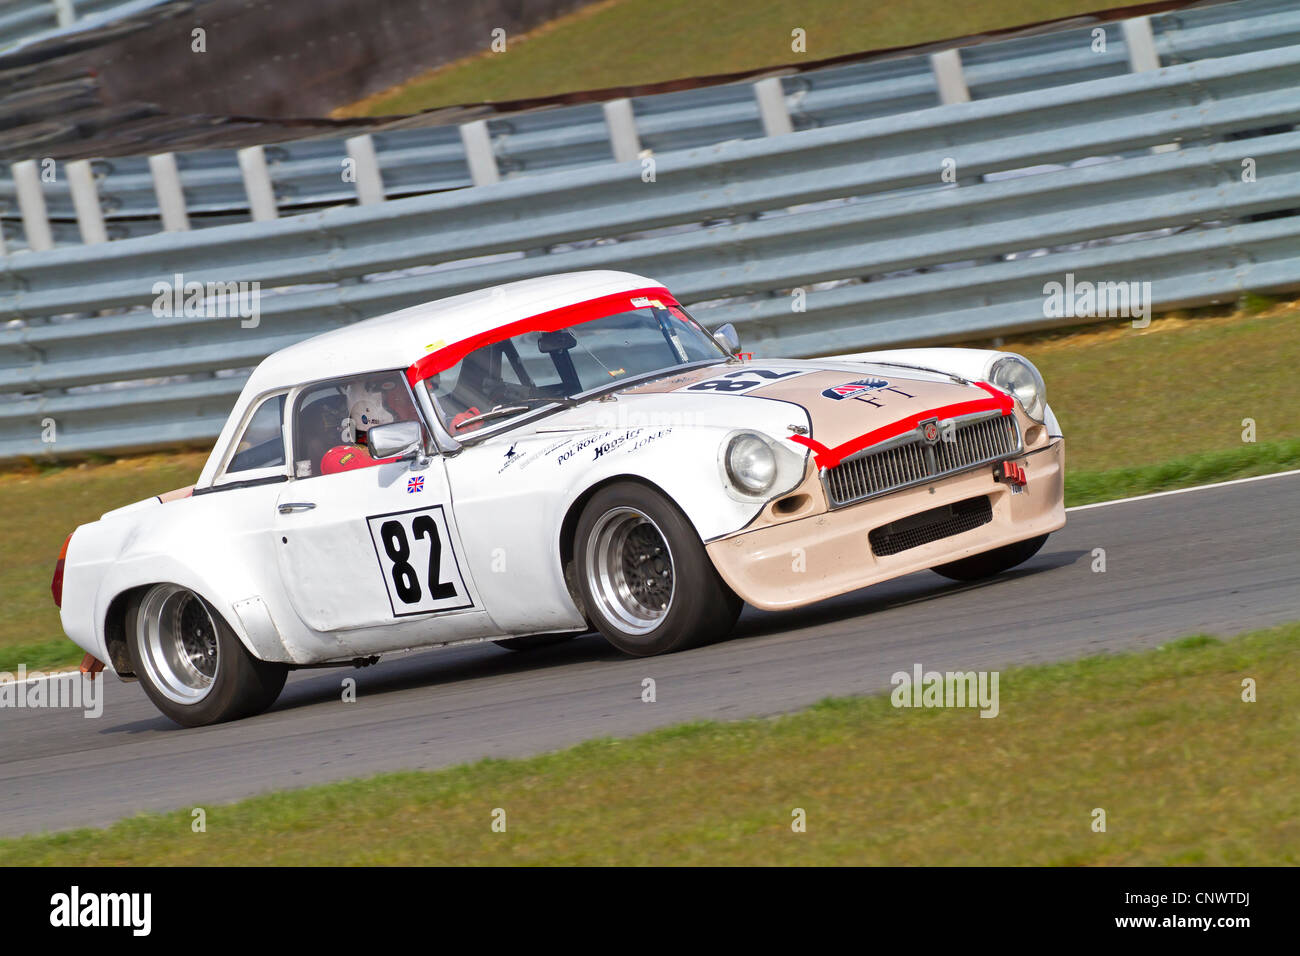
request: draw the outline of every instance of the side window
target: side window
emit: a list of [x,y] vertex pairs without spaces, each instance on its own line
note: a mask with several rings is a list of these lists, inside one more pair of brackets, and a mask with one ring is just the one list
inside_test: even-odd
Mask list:
[[285,452],[282,426],[285,396],[279,395],[266,398],[252,415],[236,445],[236,450],[226,469],[227,474],[281,466],[285,465]]
[[294,475],[300,479],[341,470],[326,463],[349,469],[373,464],[366,450],[368,429],[377,425],[400,421],[420,420],[402,373],[394,370],[320,383],[304,390],[297,399],[294,414]]

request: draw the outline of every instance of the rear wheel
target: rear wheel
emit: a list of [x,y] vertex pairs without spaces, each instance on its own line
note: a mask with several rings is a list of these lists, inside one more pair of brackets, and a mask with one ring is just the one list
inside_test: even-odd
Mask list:
[[577,524],[575,546],[579,585],[590,621],[616,648],[635,656],[650,656],[684,649],[722,637],[732,629],[743,604],[718,576],[693,526],[677,508],[658,493],[639,484],[623,483],[600,489],[588,503]]
[[1046,534],[932,568],[935,572],[945,577],[959,581],[971,581],[986,578],[1010,569],[1033,557],[1042,547],[1048,538]]
[[200,726],[253,715],[266,709],[276,700],[287,678],[287,666],[258,660],[249,654],[222,616],[197,594],[176,584],[158,584],[132,598],[126,612],[127,645],[132,668],[151,700],[162,713],[183,726]]

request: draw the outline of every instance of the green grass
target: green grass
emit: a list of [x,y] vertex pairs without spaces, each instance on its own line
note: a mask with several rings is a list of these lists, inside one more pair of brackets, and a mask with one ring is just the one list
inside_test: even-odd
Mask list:
[[[612,0],[558,19],[523,37],[510,37],[505,53],[484,52],[419,76],[406,84],[339,111],[339,115],[379,115],[408,113],[440,106],[530,98],[574,91],[644,84],[674,79],[752,70],[774,65],[818,60],[860,51],[921,43],[1119,6],[1127,0],[971,0],[957,5],[944,0],[809,0],[796,4],[771,0]],[[792,51],[792,30],[805,30],[806,52]]]
[[[1191,319],[1164,317],[1142,332],[1123,325],[1050,335],[1004,345],[1028,356],[1043,370],[1050,398],[1067,436],[1066,503],[1072,505],[1298,468],[1300,388],[1300,309],[1282,304],[1262,313]],[[0,555],[0,586],[8,612],[0,621],[0,670],[75,664],[83,652],[64,639],[48,588],[52,569],[66,532],[110,509],[194,481],[206,456],[189,453],[0,474],[0,490],[9,516]],[[1242,419],[1255,419],[1257,443],[1242,442]]]
[[[408,772],[261,796],[226,806],[206,806],[207,833],[194,834],[190,810],[137,816],[108,828],[0,841],[0,865],[446,864],[690,864],[1255,865],[1300,863],[1300,749],[1295,746],[1300,700],[1300,623],[1221,640],[1197,635],[1156,650],[1001,671],[998,717],[984,720],[973,710],[900,710],[884,696],[830,700],[790,716],[727,723],[699,722],[623,740],[606,739],[526,760],[489,760],[434,772]],[[792,809],[807,813],[807,833],[791,832]],[[1245,676],[1256,681],[1258,702],[1240,700]],[[506,810],[506,833],[489,828],[495,807]],[[1092,832],[1092,810],[1106,810],[1107,831]]]
[[1240,448],[1185,456],[1158,464],[1101,471],[1067,472],[1066,505],[1073,506],[1242,478],[1300,469],[1300,440],[1293,440],[1244,446]]
[[63,540],[77,525],[90,522],[109,510],[195,481],[207,456],[190,453],[133,458],[112,462],[0,473],[0,496],[5,502],[5,535],[0,547],[0,594],[4,595],[6,613],[0,621],[0,671],[14,671],[21,661],[30,669],[77,664],[84,653],[64,637],[50,590],[51,577]]
[[1038,366],[1047,384],[1048,397],[1067,437],[1067,471],[1087,472],[1144,466],[1208,452],[1251,449],[1242,439],[1243,419],[1255,420],[1257,450],[1266,444],[1300,437],[1300,374],[1300,309],[1295,303],[1268,314],[1184,319],[1173,317],[1154,320],[1148,330],[1134,330],[1127,322],[1007,347],[1026,355]]

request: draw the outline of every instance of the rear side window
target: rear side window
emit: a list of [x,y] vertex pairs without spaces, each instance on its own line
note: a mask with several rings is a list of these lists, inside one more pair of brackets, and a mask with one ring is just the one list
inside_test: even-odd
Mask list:
[[276,395],[264,400],[250,418],[236,446],[236,450],[226,470],[227,474],[283,466],[286,462],[283,433],[283,419],[285,395]]

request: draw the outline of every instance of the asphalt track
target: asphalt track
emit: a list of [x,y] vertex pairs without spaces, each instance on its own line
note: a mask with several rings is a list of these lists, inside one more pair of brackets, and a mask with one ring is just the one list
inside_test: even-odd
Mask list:
[[[599,736],[620,736],[697,718],[728,719],[790,711],[825,697],[886,691],[891,673],[921,664],[927,669],[983,669],[1151,646],[1188,633],[1231,633],[1300,618],[1300,475],[1294,474],[1076,510],[1033,561],[994,580],[962,586],[923,572],[794,612],[771,614],[746,610],[731,641],[648,661],[624,658],[595,635],[521,655],[487,645],[409,654],[364,670],[301,671],[292,675],[276,707],[256,719],[194,730],[181,730],[157,713],[138,686],[109,679],[103,717],[91,720],[69,710],[0,709],[0,835],[104,824],[139,811],[212,806],[253,794],[397,769],[434,768],[481,757],[529,755]],[[341,702],[341,679],[356,677],[358,701]],[[645,676],[657,682],[657,702],[640,701]],[[1106,573],[1092,571],[1095,548],[1105,548]]]

